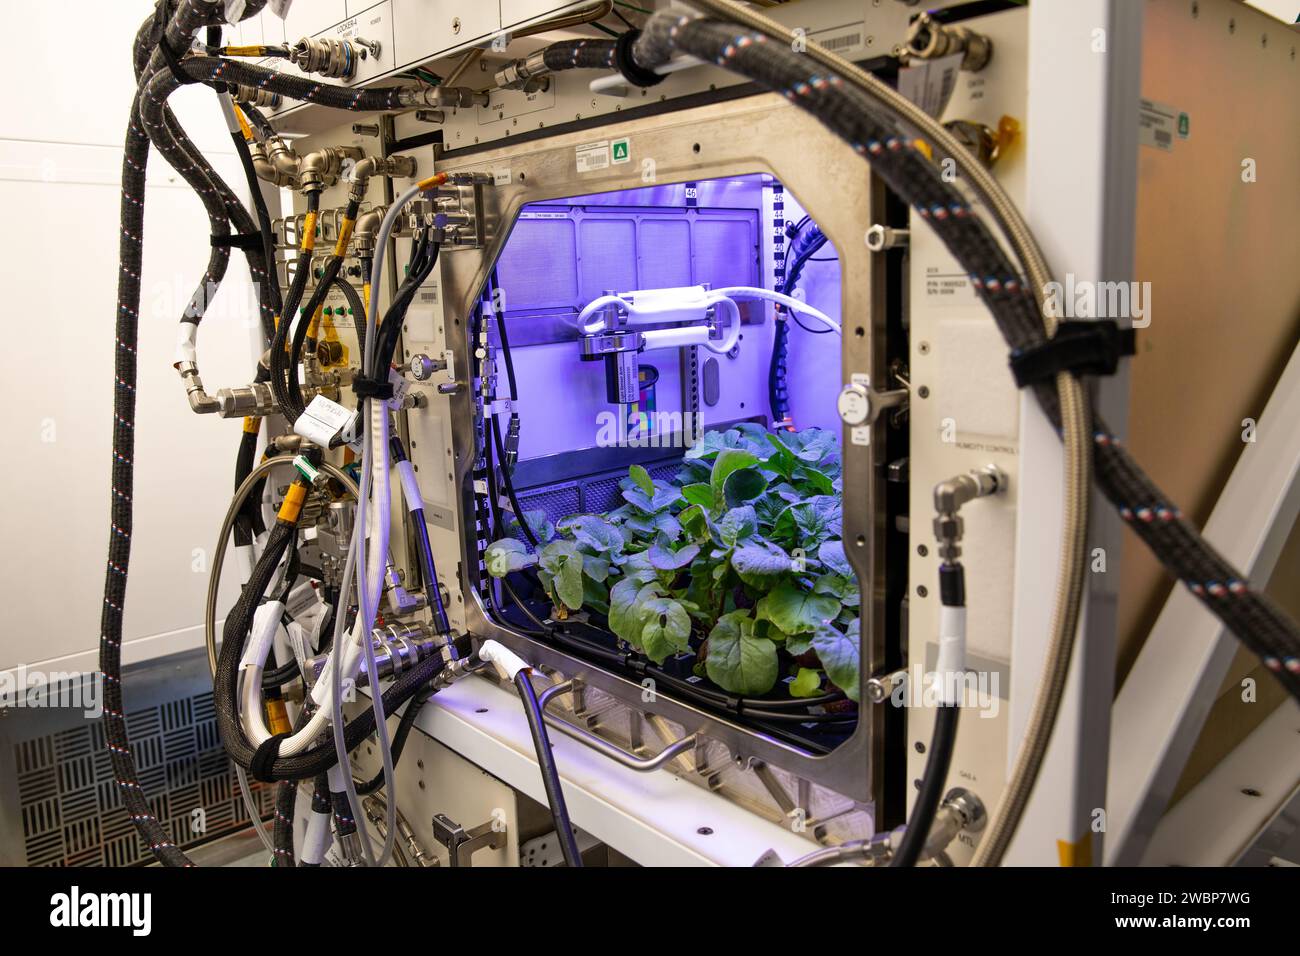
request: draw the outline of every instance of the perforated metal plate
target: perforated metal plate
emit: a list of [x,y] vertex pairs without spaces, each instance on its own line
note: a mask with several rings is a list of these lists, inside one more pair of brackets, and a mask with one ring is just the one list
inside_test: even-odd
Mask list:
[[[11,708],[0,726],[5,783],[0,790],[0,864],[42,866],[123,866],[151,862],[154,858],[122,807],[101,723],[78,710]],[[126,686],[131,689],[127,722],[142,787],[155,814],[180,847],[190,847],[249,825],[232,767],[220,744],[201,652],[170,657],[128,670]],[[264,817],[272,812],[273,787],[255,784],[254,792]]]

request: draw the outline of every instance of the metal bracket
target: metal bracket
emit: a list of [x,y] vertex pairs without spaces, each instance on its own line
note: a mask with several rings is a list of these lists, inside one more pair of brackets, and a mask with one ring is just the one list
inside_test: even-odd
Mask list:
[[503,823],[495,817],[471,829],[467,830],[443,814],[436,814],[432,820],[433,836],[448,850],[450,867],[472,867],[472,854],[483,848],[500,849],[505,846],[506,830]]
[[547,707],[556,697],[578,693],[582,684],[574,679],[550,685],[539,697],[539,703],[547,724],[629,769],[639,772],[648,772],[659,769],[695,745],[699,733],[692,733],[670,743],[655,756],[647,758],[636,757],[613,744],[554,715],[547,713]]

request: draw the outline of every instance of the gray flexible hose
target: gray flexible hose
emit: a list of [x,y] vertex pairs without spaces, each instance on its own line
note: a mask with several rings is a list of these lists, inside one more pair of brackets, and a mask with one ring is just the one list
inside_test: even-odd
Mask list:
[[[286,456],[269,459],[256,466],[236,490],[221,526],[210,572],[205,605],[204,629],[206,649],[211,676],[215,679],[217,655],[215,626],[216,608],[225,556],[234,522],[245,500],[259,480],[278,466],[292,466],[292,458]],[[235,768],[242,799],[258,837],[271,855],[275,853],[273,842],[261,820],[260,813],[254,802],[246,771],[236,762]],[[320,468],[343,485],[355,498],[359,492],[356,483],[345,473],[331,464],[322,462]]]
[[[332,668],[332,729],[347,794],[358,829],[359,840],[369,866],[383,866],[392,854],[396,832],[396,801],[393,797],[394,770],[382,702],[377,686],[372,686],[372,706],[375,712],[379,748],[383,764],[384,785],[391,798],[386,801],[388,816],[384,830],[384,846],[378,858],[374,856],[352,775],[351,764],[343,736],[341,669],[346,615],[336,616],[334,639],[330,654],[335,662]],[[367,426],[367,439],[363,445],[357,513],[342,580],[340,607],[346,606],[355,572],[361,621],[373,620],[375,609],[366,607],[366,565],[363,553],[365,538],[365,509],[370,493],[374,446]],[[403,193],[390,207],[376,232],[371,281],[371,301],[366,304],[366,330],[362,369],[367,378],[373,376],[377,331],[375,302],[378,298],[385,250],[395,224],[405,206],[423,191],[417,185]],[[368,625],[362,643],[368,674],[376,674]],[[361,416],[369,412],[368,403],[377,399],[367,398],[362,401]],[[386,447],[379,452],[387,455]]]

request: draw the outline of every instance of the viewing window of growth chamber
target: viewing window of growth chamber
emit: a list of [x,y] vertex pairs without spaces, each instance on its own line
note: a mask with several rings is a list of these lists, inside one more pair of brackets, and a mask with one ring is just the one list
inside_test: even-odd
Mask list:
[[769,175],[750,175],[541,202],[524,206],[490,278],[476,315],[488,342],[483,440],[489,488],[480,539],[487,541],[485,594],[500,623],[665,693],[816,753],[828,753],[853,733],[859,712],[858,583],[845,555],[842,534],[841,424],[836,411],[841,375],[841,277],[837,251],[789,192]]

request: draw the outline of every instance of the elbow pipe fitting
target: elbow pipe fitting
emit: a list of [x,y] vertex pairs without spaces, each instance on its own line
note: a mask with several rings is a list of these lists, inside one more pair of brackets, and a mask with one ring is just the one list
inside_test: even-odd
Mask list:
[[337,182],[346,162],[350,160],[361,160],[364,156],[364,151],[358,146],[329,146],[308,154],[302,159],[299,174],[300,189],[305,193],[319,192]]
[[414,157],[406,156],[378,157],[374,156],[365,156],[353,166],[351,175],[352,183],[349,194],[349,198],[359,203],[363,201],[370,179],[376,175],[394,178],[410,178],[415,176],[418,164]]
[[388,206],[376,206],[359,215],[356,221],[353,233],[354,250],[357,256],[364,258],[372,256],[374,251],[376,234],[387,211]]
[[976,498],[988,496],[1004,490],[1007,486],[1007,476],[993,464],[982,469],[948,479],[936,485],[933,492],[936,514],[934,521],[934,530],[938,545],[938,555],[945,563],[952,563],[960,557],[960,543],[963,533],[963,521],[958,513],[963,504]]
[[988,65],[992,55],[992,42],[986,37],[960,25],[947,25],[935,20],[930,13],[922,13],[913,20],[909,27],[905,43],[906,53],[921,59],[934,59],[961,52],[965,55],[959,67],[963,70],[978,72]]
[[178,370],[186,389],[186,394],[192,411],[198,414],[208,414],[218,412],[220,407],[218,401],[207,394],[195,363],[184,361],[176,364]]

